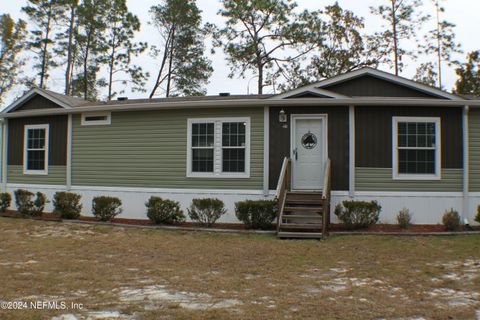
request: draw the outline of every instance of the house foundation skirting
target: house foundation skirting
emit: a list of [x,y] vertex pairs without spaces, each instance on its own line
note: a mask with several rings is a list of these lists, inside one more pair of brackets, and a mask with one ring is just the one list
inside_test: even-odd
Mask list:
[[[83,208],[82,215],[91,216],[92,200],[94,196],[109,196],[118,197],[122,202],[123,213],[117,218],[140,219],[147,219],[145,203],[152,196],[157,196],[174,200],[179,202],[184,213],[188,217],[187,209],[190,205],[193,198],[217,198],[224,201],[227,212],[218,222],[229,223],[238,223],[235,213],[235,202],[245,200],[273,199],[275,194],[271,194],[265,197],[263,189],[255,190],[231,190],[227,189],[223,190],[205,189],[174,189],[152,188],[95,187],[81,186],[72,186],[69,192],[77,193],[81,195]],[[51,201],[56,191],[66,191],[66,186],[62,185],[47,185],[7,184],[7,192],[11,193],[13,198],[13,192],[18,189],[26,189],[33,192],[42,192],[46,194],[47,198]],[[48,211],[53,211],[53,205],[50,201],[44,210]],[[14,205],[14,201],[12,201],[12,206]]]
[[[396,216],[402,208],[408,208],[412,216],[412,223],[417,224],[442,224],[442,217],[446,210],[454,209],[462,216],[468,219],[470,224],[475,225],[474,219],[477,207],[480,203],[480,193],[469,193],[468,199],[470,211],[464,212],[464,194],[461,192],[409,192],[397,191],[393,192],[377,191],[356,191],[353,200],[360,200],[369,201],[376,200],[382,207],[379,223],[392,224],[396,224]],[[334,213],[335,205],[344,200],[352,200],[347,191],[334,192],[332,192],[331,218],[334,223],[339,222]]]
[[[228,213],[218,221],[226,223],[238,223],[235,214],[235,202],[245,200],[275,199],[275,190],[270,190],[268,196],[264,196],[264,190],[196,189],[137,188],[121,187],[72,186],[70,191],[81,195],[83,207],[82,215],[91,216],[92,197],[103,195],[119,197],[122,201],[123,212],[118,218],[137,219],[147,219],[146,214],[145,203],[151,195],[178,201],[187,216],[187,210],[193,198],[203,198],[212,197],[221,199],[225,204]],[[443,212],[452,208],[462,214],[464,197],[463,192],[414,192],[356,191],[353,199],[369,201],[376,200],[382,207],[379,223],[390,224],[396,224],[396,214],[403,208],[408,208],[412,214],[412,223],[419,224],[441,224]],[[18,184],[8,183],[6,191],[12,193],[18,189],[25,189],[35,192],[39,191],[45,193],[51,202],[55,192],[68,190],[65,185],[48,185]],[[463,216],[473,225],[477,207],[480,203],[480,192],[471,192],[468,196],[469,212],[464,212]],[[332,223],[339,223],[334,213],[335,206],[343,200],[352,200],[348,191],[332,191],[331,216]],[[46,211],[53,211],[53,205],[50,201],[46,207]]]

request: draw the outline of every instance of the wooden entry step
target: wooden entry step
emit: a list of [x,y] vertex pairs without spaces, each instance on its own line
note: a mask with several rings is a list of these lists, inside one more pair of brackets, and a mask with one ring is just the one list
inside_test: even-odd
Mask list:
[[279,225],[278,238],[309,238],[314,239],[323,238],[322,229],[323,231],[323,196],[322,192],[302,191],[287,191],[285,199],[285,204]]

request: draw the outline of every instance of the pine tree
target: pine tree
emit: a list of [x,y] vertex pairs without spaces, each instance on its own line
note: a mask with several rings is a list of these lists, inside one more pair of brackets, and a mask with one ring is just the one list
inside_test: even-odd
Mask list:
[[93,100],[97,98],[98,91],[97,87],[105,86],[106,82],[102,79],[97,79],[101,63],[101,56],[105,53],[108,48],[105,38],[105,32],[107,28],[107,22],[105,14],[111,5],[109,0],[85,0],[77,7],[78,19],[78,31],[76,35],[75,44],[77,52],[76,57],[78,65],[82,67],[81,74],[76,75],[72,86],[74,94],[80,96],[87,100]]
[[[132,91],[145,91],[144,84],[148,77],[148,73],[144,73],[141,67],[133,64],[132,58],[145,51],[147,47],[147,43],[136,43],[132,42],[135,33],[140,30],[140,20],[128,10],[125,0],[112,0],[111,5],[106,15],[107,30],[105,36],[106,44],[108,47],[103,56],[101,62],[107,64],[108,74],[108,100],[111,100],[117,93],[114,89],[114,83],[119,82],[125,85],[132,84]],[[122,89],[121,93],[125,92]],[[123,78],[117,79],[119,77]]]
[[[419,67],[422,69],[428,70],[429,66],[437,67],[435,73],[437,78],[433,85],[438,84],[438,88],[442,88],[442,64],[446,63],[449,67],[459,62],[453,59],[453,54],[462,53],[460,46],[456,41],[454,29],[455,25],[445,20],[441,20],[441,16],[445,11],[444,7],[441,6],[440,0],[432,0],[436,11],[435,28],[429,31],[424,37],[424,44],[420,46],[424,54],[430,57],[432,56],[436,56],[436,63],[430,62]],[[422,71],[417,69],[417,73]],[[431,70],[429,74],[433,74]]]
[[456,73],[459,79],[456,82],[456,87],[455,92],[462,94],[470,94],[480,96],[480,50],[468,53],[467,58],[467,62],[461,65],[456,69]]
[[425,62],[427,63],[423,63],[417,68],[416,73],[413,79],[414,80],[420,83],[422,83],[431,86],[435,86],[437,82],[438,76],[437,69],[434,63],[430,62]]
[[370,8],[372,13],[381,17],[388,25],[384,27],[385,31],[381,32],[377,32],[370,38],[371,47],[374,47],[383,54],[382,62],[393,65],[396,76],[400,73],[404,66],[404,58],[409,57],[415,57],[414,52],[407,49],[403,45],[403,40],[414,41],[418,43],[416,36],[423,23],[427,21],[430,17],[419,12],[418,9],[422,4],[422,0],[384,0],[388,4]]
[[238,76],[246,78],[247,72],[253,72],[258,79],[258,94],[262,93],[269,77],[275,79],[279,71],[284,70],[285,66],[297,61],[309,52],[313,50],[320,41],[322,34],[322,24],[317,12],[304,11],[300,13],[296,13],[298,7],[296,3],[290,0],[222,0],[223,8],[218,12],[221,16],[227,19],[225,27],[216,32],[216,46],[222,48],[226,54],[228,63],[231,69],[230,77]]
[[364,19],[357,16],[351,11],[343,9],[337,2],[332,5],[326,6],[322,13],[321,17],[324,22],[323,29],[323,37],[312,52],[307,56],[311,57],[307,66],[302,69],[302,63],[294,63],[284,72],[287,79],[287,83],[280,85],[280,89],[284,91],[344,73],[366,66],[371,66],[376,67],[379,59],[376,55],[376,50],[369,50],[365,43],[365,37],[360,33],[364,27]]
[[150,11],[152,15],[153,22],[163,39],[163,43],[161,47],[152,46],[152,56],[160,58],[160,67],[152,90],[150,94],[150,99],[154,96],[159,88],[164,87],[166,97],[173,95],[201,95],[205,94],[204,85],[208,83],[208,80],[213,70],[210,61],[205,55],[205,46],[204,42],[205,36],[205,30],[201,24],[201,12],[198,8],[194,0],[163,0],[161,4],[151,7]]
[[24,43],[26,36],[26,23],[22,20],[18,20],[16,23],[9,14],[0,15],[0,104],[2,103],[5,95],[12,87],[20,82],[19,75],[24,62],[19,56],[19,55],[24,48]]
[[45,88],[49,73],[49,69],[56,66],[56,63],[51,53],[51,49],[49,47],[53,42],[53,31],[54,25],[62,14],[61,6],[58,0],[28,0],[27,5],[21,9],[27,14],[34,27],[30,32],[30,38],[27,43],[27,47],[35,52],[35,58],[38,62],[33,68],[38,69],[39,85],[40,88]]
[[65,95],[71,95],[71,81],[75,63],[76,49],[74,45],[78,27],[77,20],[77,16],[78,0],[63,0],[58,4],[61,6],[63,13],[59,18],[59,23],[58,21],[60,31],[56,34],[54,51],[58,58],[63,58],[59,65],[65,66],[65,85],[64,91]]

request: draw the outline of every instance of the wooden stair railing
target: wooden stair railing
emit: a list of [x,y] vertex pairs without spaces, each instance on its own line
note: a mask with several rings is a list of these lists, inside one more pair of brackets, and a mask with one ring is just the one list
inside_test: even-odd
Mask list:
[[330,221],[330,207],[331,185],[331,160],[327,158],[324,175],[324,179],[322,195],[323,205],[323,213],[322,234],[323,238],[328,237],[328,232]]
[[286,156],[283,161],[282,167],[277,186],[277,198],[278,204],[277,227],[277,233],[279,232],[283,214],[287,192],[290,188],[291,172],[291,160]]
[[[324,169],[323,187],[322,192],[303,191],[291,192],[291,160],[288,158],[284,158],[277,186],[278,215],[277,218],[277,236],[285,238],[327,238],[330,221],[331,180],[331,160],[327,159]],[[318,222],[312,221],[316,218],[307,213],[314,212],[321,213],[321,217],[318,217]],[[307,212],[302,214],[298,214],[298,212]],[[299,196],[304,198],[298,198]]]

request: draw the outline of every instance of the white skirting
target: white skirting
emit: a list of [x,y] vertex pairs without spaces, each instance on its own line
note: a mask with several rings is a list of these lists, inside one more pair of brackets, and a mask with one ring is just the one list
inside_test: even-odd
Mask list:
[[[82,197],[82,202],[83,206],[82,215],[91,216],[92,199],[96,196],[113,196],[121,199],[123,211],[117,218],[140,219],[147,219],[145,203],[152,195],[170,199],[179,202],[187,218],[188,218],[187,208],[189,207],[193,198],[218,198],[224,201],[227,212],[218,222],[240,222],[236,219],[234,207],[235,202],[243,200],[247,200],[274,199],[274,194],[265,197],[262,190],[216,190],[194,189],[162,189],[107,187],[87,187],[83,186],[79,187],[72,186],[70,192],[79,193]],[[26,189],[32,192],[42,192],[46,194],[48,198],[51,202],[56,191],[65,191],[66,187],[62,185],[36,185],[14,184],[7,184],[7,191],[11,193],[13,198],[13,192],[18,189]],[[46,207],[46,211],[53,211],[53,204],[50,202]],[[14,206],[14,200],[12,198],[12,206]]]
[[[417,224],[441,224],[444,212],[452,208],[457,211],[463,218],[467,218],[471,225],[475,225],[474,218],[477,206],[480,204],[480,193],[476,194],[471,193],[469,196],[469,205],[464,211],[463,193],[459,192],[369,192],[361,192],[357,191],[353,199],[358,200],[370,201],[375,200],[382,206],[379,223],[396,224],[396,214],[403,208],[408,208],[412,216],[412,223]],[[335,205],[344,200],[352,199],[348,196],[348,192],[333,192],[332,193],[331,217],[333,222],[339,222],[333,212]]]
[[[274,199],[275,191],[271,190],[266,198],[263,190],[173,189],[133,188],[73,186],[71,191],[82,195],[83,215],[91,216],[92,197],[103,195],[119,197],[122,201],[123,212],[118,218],[141,219],[147,219],[146,215],[145,202],[153,195],[179,201],[182,208],[188,217],[187,210],[193,198],[201,198],[214,197],[223,200],[227,209],[227,214],[221,218],[218,222],[239,222],[235,217],[234,205],[236,201],[247,200]],[[419,224],[440,224],[444,212],[452,208],[469,220],[470,224],[475,225],[474,218],[477,208],[480,203],[480,193],[470,193],[468,199],[468,206],[464,213],[463,193],[459,192],[360,192],[356,191],[353,199],[369,201],[376,200],[382,207],[379,223],[396,223],[396,215],[404,207],[409,209],[413,216],[412,223]],[[65,191],[66,187],[62,185],[42,185],[8,184],[6,190],[13,195],[14,190],[22,188],[35,192],[40,191],[46,194],[50,202],[55,192],[60,191]],[[350,200],[348,191],[332,191],[331,219],[333,223],[339,222],[333,212],[336,204],[344,200]],[[46,211],[54,210],[51,201],[46,207]],[[14,205],[14,198],[11,204]]]

